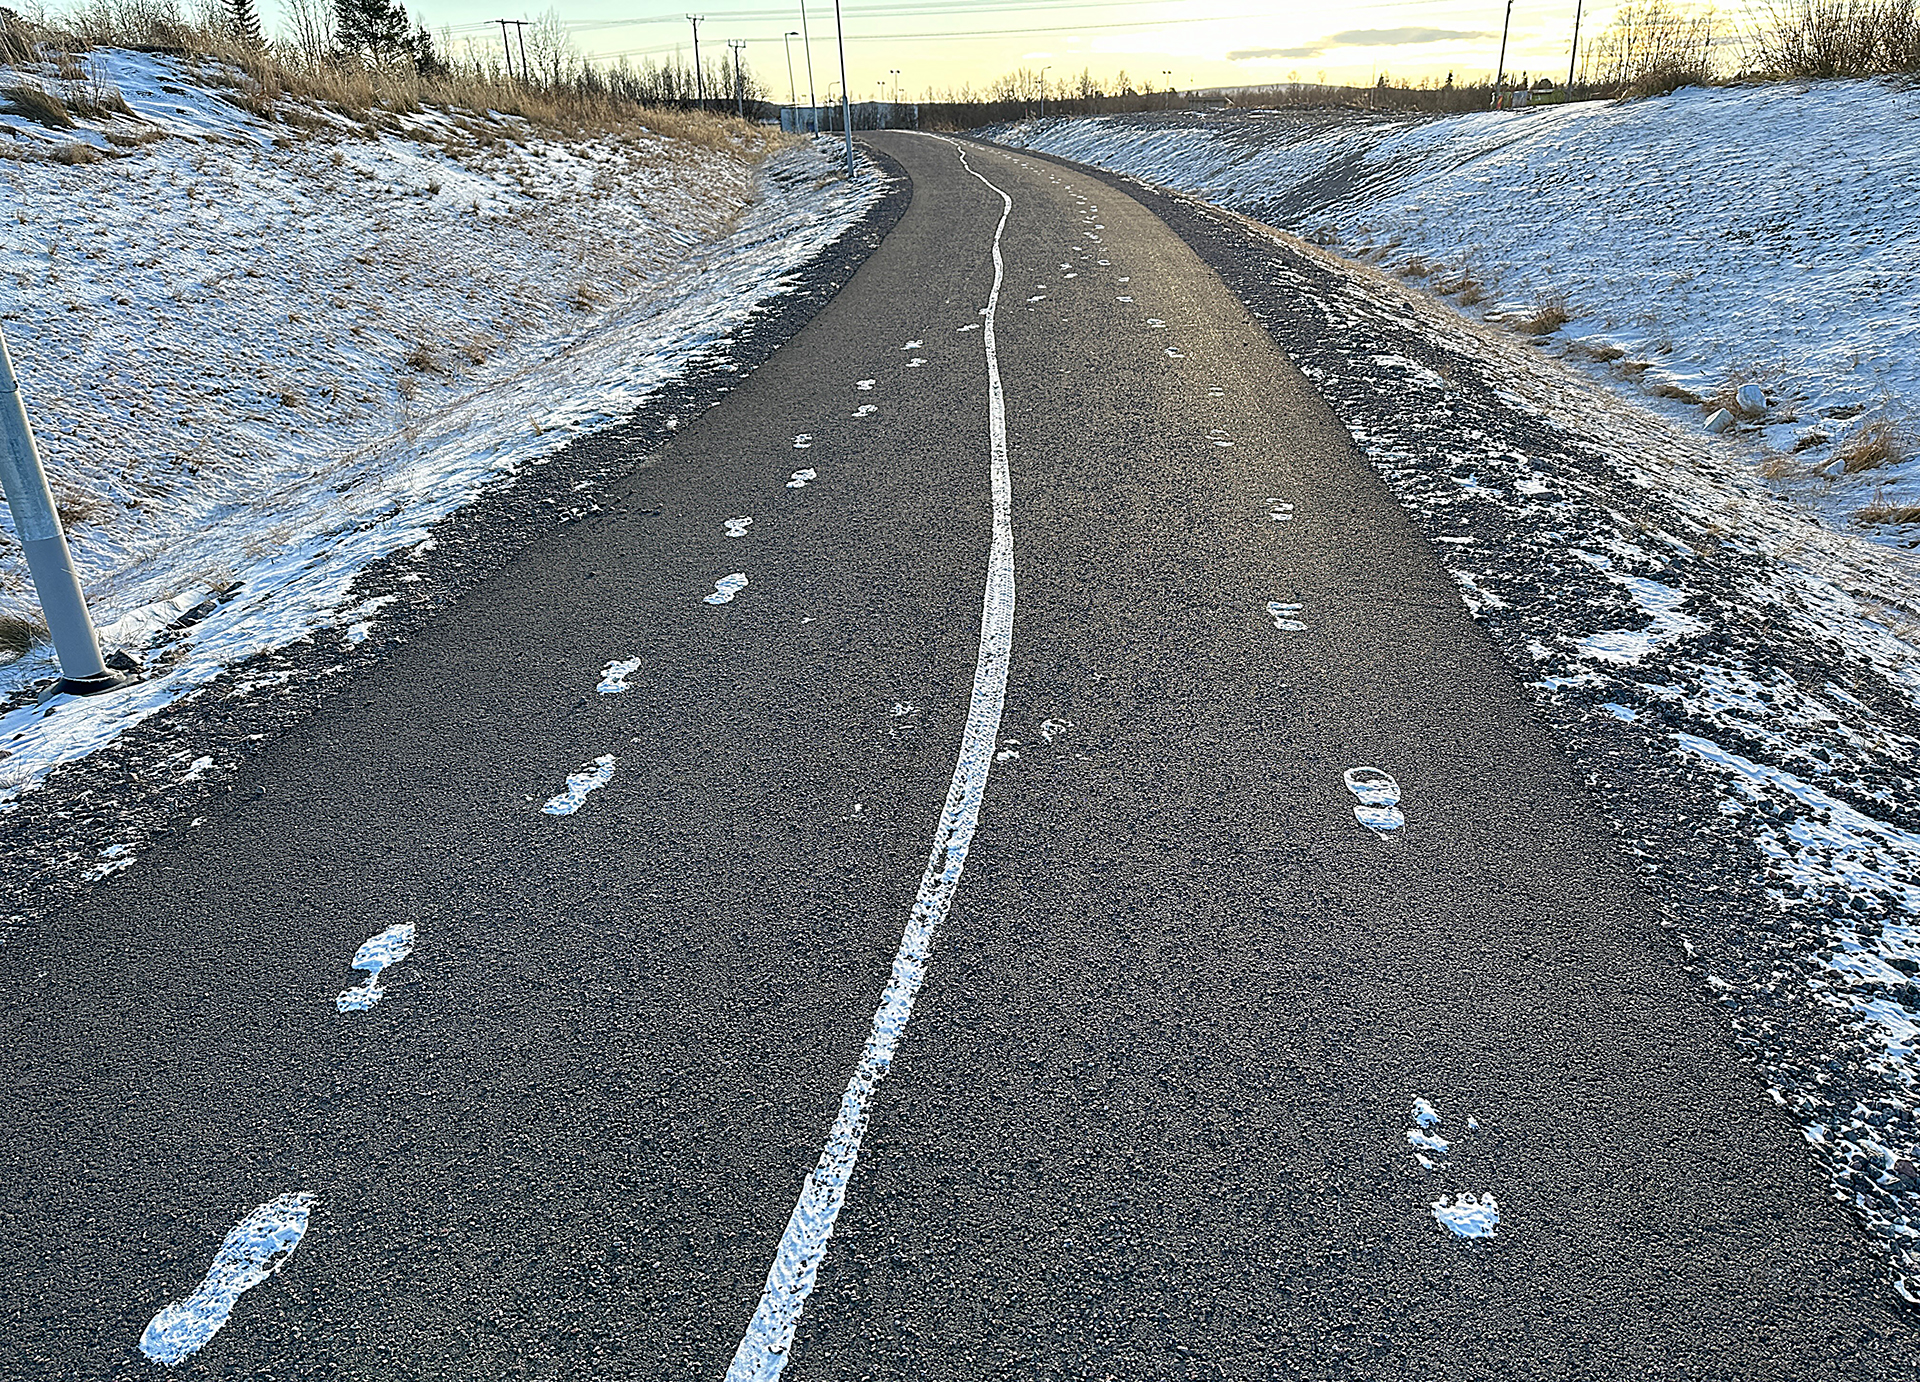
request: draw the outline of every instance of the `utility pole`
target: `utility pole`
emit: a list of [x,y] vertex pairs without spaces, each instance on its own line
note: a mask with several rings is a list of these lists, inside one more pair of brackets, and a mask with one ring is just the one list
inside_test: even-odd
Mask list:
[[835,0],[835,12],[843,106],[843,117],[845,130],[847,175],[850,182],[854,179],[855,173],[851,112],[850,89],[847,82],[844,31],[844,24],[841,9],[841,0]]
[[1577,59],[1578,43],[1582,14],[1582,0],[1576,0],[1576,13],[1573,34],[1572,50],[1570,54],[1569,69],[1565,94],[1565,99],[1570,100],[1574,84]]
[[794,36],[799,36],[799,31],[786,31],[783,35],[783,45],[785,49],[786,63],[789,69],[790,87],[790,105],[797,107],[797,93],[794,80],[794,69],[791,61],[790,38]]
[[803,23],[802,36],[807,69],[809,74],[809,103],[817,113],[818,105],[811,58],[810,39],[808,35],[808,24],[804,0],[801,0],[800,10]]
[[706,17],[690,15],[686,16],[692,24],[697,100],[700,108],[704,110],[705,101],[704,92],[704,78],[700,59],[698,26]]
[[1507,46],[1513,0],[1507,0],[1505,21],[1503,27],[1500,55],[1494,91],[1494,109],[1501,109],[1501,91],[1504,81],[1504,57]]
[[63,673],[58,689],[69,694],[91,694],[112,689],[122,681],[106,668],[35,443],[3,335],[0,335],[0,493],[4,495]]
[[745,41],[727,40],[727,46],[733,51],[735,74],[737,116],[744,120],[744,90],[740,62],[740,53],[746,45]]
[[507,33],[507,26],[511,21],[501,19],[496,21],[500,25],[501,29],[508,76],[511,81],[514,77],[514,68],[512,48]]
[[1043,66],[1040,73],[1039,86],[1039,118],[1045,119],[1046,75],[1051,66]]
[[530,82],[530,68],[527,58],[524,40],[524,29],[526,25],[526,20],[512,21],[515,25],[521,60],[521,76],[523,82]]

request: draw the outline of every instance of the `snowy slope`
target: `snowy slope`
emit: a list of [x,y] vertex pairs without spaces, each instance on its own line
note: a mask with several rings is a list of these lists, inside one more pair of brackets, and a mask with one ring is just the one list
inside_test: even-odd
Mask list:
[[[1519,322],[1552,303],[1572,314],[1548,344],[1594,363],[1658,400],[1671,416],[1697,426],[1723,397],[1741,382],[1761,385],[1771,408],[1725,444],[1772,480],[1844,525],[1874,499],[1920,504],[1920,448],[1907,430],[1904,462],[1832,476],[1848,443],[1884,418],[1906,430],[1920,424],[1920,271],[1920,92],[1894,83],[1860,81],[1683,91],[1664,99],[1431,118],[1312,112],[1135,116],[1031,122],[990,132],[995,138],[1174,186],[1414,278],[1457,299],[1484,293],[1480,314]],[[1919,530],[1881,527],[1880,532],[1910,540]]]
[[[95,60],[134,114],[57,132],[0,114],[18,157],[0,163],[0,315],[104,641],[149,657],[158,675],[135,691],[64,706],[49,720],[28,693],[56,671],[45,645],[0,670],[0,803],[248,656],[335,624],[349,641],[365,637],[380,611],[352,599],[354,575],[387,553],[422,542],[433,520],[580,434],[615,422],[781,291],[786,276],[840,234],[880,190],[831,180],[831,158],[800,147],[761,160],[742,147],[706,148],[645,133],[564,144],[543,138],[513,116],[479,120],[428,110],[375,133],[338,117],[316,138],[242,112],[172,59],[109,51]],[[0,527],[0,615],[36,612],[18,544]],[[92,164],[51,161],[43,151],[76,141],[122,153]],[[185,628],[169,627],[198,606],[205,616]]]

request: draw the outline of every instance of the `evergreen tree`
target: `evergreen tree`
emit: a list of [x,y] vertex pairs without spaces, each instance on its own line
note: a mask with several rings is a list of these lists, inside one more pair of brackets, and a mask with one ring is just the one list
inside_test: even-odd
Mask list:
[[334,0],[337,38],[343,56],[380,64],[413,56],[412,24],[403,6],[395,0]]
[[254,51],[266,47],[255,0],[227,0],[230,26],[235,40],[244,47]]

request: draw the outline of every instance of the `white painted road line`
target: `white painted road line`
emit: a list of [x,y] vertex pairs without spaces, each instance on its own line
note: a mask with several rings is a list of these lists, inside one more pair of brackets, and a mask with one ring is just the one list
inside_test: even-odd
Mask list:
[[994,279],[984,319],[988,391],[993,521],[978,654],[966,729],[930,857],[867,1040],[818,1163],[805,1182],[782,1237],[757,1308],[729,1368],[727,1382],[773,1382],[787,1363],[799,1319],[813,1287],[856,1163],[874,1091],[889,1068],[924,976],[933,934],[951,906],[975,829],[1000,727],[1010,656],[1015,597],[1011,508],[1004,405],[994,331],[995,316],[1004,274],[1001,241],[1013,204],[1010,196],[971,167],[964,149],[954,145],[965,169],[1001,198],[1004,207],[992,240]]
[[306,1233],[313,1196],[304,1192],[283,1194],[254,1210],[228,1233],[200,1285],[187,1298],[167,1305],[155,1315],[143,1333],[139,1347],[148,1358],[170,1368],[200,1349],[225,1325],[239,1296],[284,1266]]

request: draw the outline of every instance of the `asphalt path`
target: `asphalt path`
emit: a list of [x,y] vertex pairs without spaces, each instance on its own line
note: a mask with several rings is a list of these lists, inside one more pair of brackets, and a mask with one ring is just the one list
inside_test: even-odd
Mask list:
[[[974,837],[886,1077],[875,1087],[816,1284],[774,1293],[801,1309],[787,1377],[1867,1378],[1912,1376],[1916,1358],[1873,1255],[1660,936],[1652,908],[1515,682],[1387,491],[1242,304],[1162,223],[1117,191],[1052,164],[971,145],[972,176],[950,140],[876,137],[913,177],[912,205],[852,281],[770,362],[635,468],[592,518],[556,530],[256,757],[196,826],[0,953],[0,1035],[10,1056],[0,1148],[0,1370],[14,1378],[150,1377],[141,1331],[200,1282],[230,1228],[282,1194],[312,1195],[305,1240],[173,1376],[231,1378],[709,1378],[782,1361],[743,1347],[791,1216],[855,1076],[937,838],[971,715],[992,749]],[[992,327],[1004,395],[1015,608],[1001,719],[982,728],[980,639],[993,521],[987,320],[998,232],[1004,270]],[[357,946],[399,921],[417,938],[370,1011],[337,1011]],[[1383,835],[1358,822],[1344,774],[1363,766],[1396,779],[1405,826]],[[1498,1203],[1492,1238],[1456,1238],[1432,1207],[1465,1192]],[[605,754],[613,775],[570,816],[540,806]],[[595,691],[608,662],[638,659],[622,695]],[[1408,1141],[1423,1099],[1447,1151]]]

